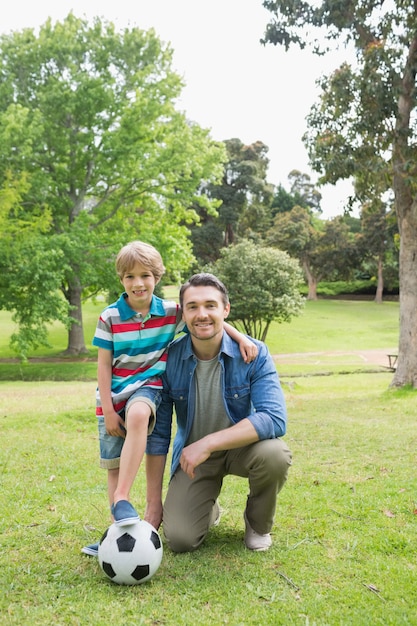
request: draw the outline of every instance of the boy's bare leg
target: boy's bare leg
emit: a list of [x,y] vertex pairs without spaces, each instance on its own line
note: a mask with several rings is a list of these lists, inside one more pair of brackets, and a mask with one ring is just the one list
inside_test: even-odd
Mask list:
[[[118,483],[119,473],[119,468],[108,469],[108,479],[107,483],[109,504],[110,510],[114,500],[114,494]],[[113,522],[113,515],[112,520]]]
[[121,500],[130,500],[130,492],[142,461],[145,452],[148,430],[149,421],[151,414],[151,408],[144,402],[137,401],[130,406],[126,420],[126,437],[121,453],[119,471],[117,485],[114,491],[113,503],[115,504]]

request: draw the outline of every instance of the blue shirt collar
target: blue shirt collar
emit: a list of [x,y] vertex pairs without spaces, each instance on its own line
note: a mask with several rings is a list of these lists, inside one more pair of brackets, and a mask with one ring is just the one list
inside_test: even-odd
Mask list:
[[[230,357],[236,356],[236,344],[224,330],[223,332],[223,336],[219,354],[222,353]],[[182,358],[187,359],[195,356],[194,355],[192,344],[191,335],[187,333],[182,340],[186,342],[183,353]]]
[[[119,298],[116,304],[117,308],[118,308],[121,320],[125,321],[137,315],[139,313],[131,308],[127,301],[127,295],[124,291]],[[165,310],[163,304],[162,299],[154,295],[153,294],[152,298],[149,312],[150,316],[165,316]]]

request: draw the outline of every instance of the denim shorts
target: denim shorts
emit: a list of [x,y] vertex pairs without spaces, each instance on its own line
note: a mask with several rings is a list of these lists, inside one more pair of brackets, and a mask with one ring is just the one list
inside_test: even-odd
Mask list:
[[[119,467],[121,451],[125,440],[123,437],[112,436],[107,434],[104,421],[104,415],[98,416],[98,424],[100,448],[100,467],[106,469],[114,469]],[[118,413],[124,422],[130,407],[136,402],[140,401],[145,403],[151,408],[151,415],[149,419],[148,435],[152,433],[155,423],[157,410],[161,401],[161,389],[143,386],[136,391],[128,400],[124,408]]]

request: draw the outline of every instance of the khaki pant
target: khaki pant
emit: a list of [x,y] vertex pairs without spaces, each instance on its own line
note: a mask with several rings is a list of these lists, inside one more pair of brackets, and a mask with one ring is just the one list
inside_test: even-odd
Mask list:
[[291,461],[291,452],[282,439],[270,439],[257,442],[246,447],[215,453],[206,461],[196,468],[196,477],[192,480],[179,467],[171,479],[164,505],[163,520],[164,535],[170,548],[175,552],[185,552],[197,549],[204,540],[213,521],[213,506],[220,493],[224,476],[231,475],[248,478],[249,486],[246,508],[246,514],[251,527],[260,534],[269,533],[273,525],[277,495],[285,483]]

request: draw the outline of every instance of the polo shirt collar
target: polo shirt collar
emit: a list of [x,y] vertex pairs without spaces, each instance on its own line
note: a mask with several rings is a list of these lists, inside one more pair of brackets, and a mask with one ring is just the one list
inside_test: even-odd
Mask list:
[[[117,307],[119,311],[121,321],[125,321],[137,315],[139,313],[131,308],[127,301],[127,296],[126,292],[122,293],[117,302]],[[153,294],[152,298],[149,313],[150,316],[165,316],[165,311],[162,300]]]

